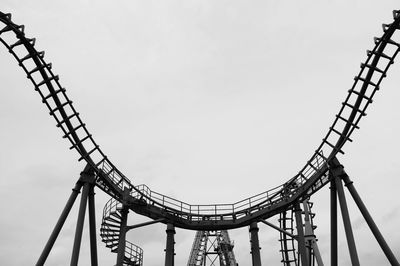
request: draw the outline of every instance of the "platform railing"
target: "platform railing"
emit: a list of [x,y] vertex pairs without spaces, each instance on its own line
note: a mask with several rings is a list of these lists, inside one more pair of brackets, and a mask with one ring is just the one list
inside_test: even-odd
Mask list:
[[[374,39],[375,47],[367,53],[367,60],[361,64],[359,74],[355,76],[353,85],[348,92],[347,96],[326,135],[320,145],[296,176],[281,185],[252,197],[230,204],[194,205],[183,202],[153,191],[146,187],[138,188],[133,185],[130,180],[119,171],[105,155],[88,130],[59,81],[59,77],[53,73],[51,63],[45,62],[44,52],[38,52],[35,47],[35,39],[26,37],[23,25],[18,25],[12,22],[10,14],[0,13],[0,22],[4,23],[4,28],[0,29],[0,41],[15,58],[30,80],[62,132],[64,138],[68,139],[71,144],[70,149],[75,149],[80,155],[79,160],[84,160],[96,170],[99,178],[95,181],[98,186],[113,197],[121,200],[123,192],[126,188],[133,191],[133,197],[142,198],[150,204],[154,204],[176,215],[190,219],[222,219],[231,214],[231,218],[235,219],[238,215],[243,216],[251,213],[293,196],[307,184],[312,193],[327,183],[327,179],[324,171],[329,164],[330,160],[340,153],[344,153],[342,149],[345,143],[351,140],[351,136],[355,129],[358,129],[361,118],[366,115],[366,111],[391,65],[400,50],[400,41],[394,33],[400,29],[400,14],[398,10],[393,12],[394,21],[390,24],[383,24],[384,35]],[[308,184],[311,178],[314,184]]]

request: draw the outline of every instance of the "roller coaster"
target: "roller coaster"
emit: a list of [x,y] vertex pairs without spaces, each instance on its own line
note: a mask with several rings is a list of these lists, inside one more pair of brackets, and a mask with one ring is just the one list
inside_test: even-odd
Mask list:
[[[295,176],[288,178],[280,185],[248,198],[225,204],[194,204],[181,201],[155,191],[144,185],[136,185],[117,168],[101,149],[81,118],[60,82],[59,76],[52,72],[52,64],[45,61],[45,52],[35,50],[35,38],[26,37],[24,26],[13,22],[11,14],[0,12],[0,41],[15,59],[33,85],[50,114],[63,134],[63,138],[70,142],[70,150],[75,150],[86,164],[48,241],[35,265],[44,265],[48,256],[80,191],[81,198],[70,265],[78,265],[85,213],[88,205],[92,265],[97,265],[96,228],[94,202],[94,188],[96,187],[111,197],[103,209],[103,216],[100,229],[100,236],[107,247],[117,254],[116,265],[143,265],[143,249],[126,240],[126,231],[155,223],[162,223],[166,225],[165,265],[174,266],[174,241],[175,228],[179,228],[197,231],[191,255],[194,259],[191,265],[206,265],[201,256],[201,247],[205,236],[209,236],[211,231],[216,233],[218,245],[220,265],[233,265],[234,258],[227,230],[249,226],[251,247],[252,265],[257,266],[261,265],[261,259],[258,232],[258,223],[264,223],[280,232],[282,264],[287,265],[323,265],[314,231],[311,197],[326,185],[330,185],[331,197],[330,207],[331,233],[331,252],[330,265],[338,265],[338,220],[338,200],[340,208],[352,265],[360,265],[344,192],[343,182],[347,188],[385,255],[391,265],[399,265],[398,261],[373,220],[354,185],[336,155],[344,153],[345,144],[352,141],[352,133],[359,128],[359,122],[366,114],[367,110],[400,49],[400,40],[394,39],[400,28],[400,11],[393,11],[393,22],[383,25],[383,35],[374,39],[374,47],[367,51],[367,56],[354,80],[353,84],[321,143],[309,159]],[[127,220],[129,211],[148,217],[152,221],[135,225],[128,225]],[[279,215],[279,225],[270,224],[267,219]]]

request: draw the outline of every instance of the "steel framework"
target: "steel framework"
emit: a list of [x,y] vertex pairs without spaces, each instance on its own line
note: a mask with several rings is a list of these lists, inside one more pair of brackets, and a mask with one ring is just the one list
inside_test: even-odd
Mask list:
[[[52,64],[45,61],[44,52],[35,50],[35,39],[26,36],[23,25],[15,24],[11,19],[11,14],[0,13],[0,21],[3,26],[0,30],[0,41],[15,59],[33,85],[36,91],[63,133],[63,137],[71,143],[70,149],[77,151],[80,156],[79,161],[84,160],[87,164],[75,186],[57,223],[36,265],[44,265],[49,254],[80,191],[81,198],[70,265],[77,265],[79,256],[85,213],[88,205],[92,265],[97,265],[96,230],[94,203],[94,187],[98,188],[109,195],[111,199],[104,208],[100,232],[101,239],[111,251],[117,253],[117,265],[143,265],[143,253],[140,248],[126,241],[126,234],[128,230],[154,223],[163,223],[167,225],[166,234],[165,265],[174,265],[174,243],[175,227],[206,232],[225,232],[230,229],[249,226],[251,245],[252,263],[256,266],[261,265],[258,226],[261,222],[278,230],[280,234],[282,261],[284,265],[323,265],[318,249],[312,217],[310,197],[324,186],[329,184],[331,189],[331,265],[338,265],[337,236],[337,203],[338,199],[352,265],[360,265],[343,186],[345,185],[391,265],[400,265],[384,239],[353,184],[336,155],[344,153],[343,149],[346,142],[352,141],[351,136],[366,112],[394,60],[400,49],[400,40],[395,40],[395,34],[400,28],[400,11],[393,11],[393,22],[383,25],[383,36],[374,39],[375,44],[372,50],[367,50],[367,57],[359,72],[354,78],[354,82],[323,140],[311,157],[295,176],[278,186],[256,195],[233,203],[205,205],[186,203],[154,191],[144,185],[134,185],[108,158],[95,141],[60,83],[59,78],[52,70]],[[152,222],[128,226],[127,219],[129,211],[152,218]],[[279,215],[279,225],[275,225],[266,219]]]
[[193,242],[193,246],[189,258],[187,266],[207,266],[205,265],[214,266],[218,265],[223,266],[237,266],[237,264],[233,250],[234,244],[230,239],[229,234],[227,230],[223,230],[219,231],[197,231]]

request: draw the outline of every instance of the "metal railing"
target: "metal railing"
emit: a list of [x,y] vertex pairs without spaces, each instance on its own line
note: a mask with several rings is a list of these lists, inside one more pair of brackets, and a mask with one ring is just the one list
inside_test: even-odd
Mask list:
[[[0,32],[0,40],[14,57],[23,69],[41,97],[42,101],[47,107],[63,133],[63,137],[69,140],[72,145],[69,149],[75,149],[80,155],[79,160],[85,160],[99,173],[101,178],[105,178],[120,191],[109,188],[110,184],[98,179],[98,186],[113,197],[121,199],[123,190],[127,188],[133,191],[132,195],[137,198],[142,198],[150,204],[154,204],[182,218],[190,220],[211,219],[209,220],[234,219],[251,214],[294,195],[307,183],[310,195],[328,182],[323,168],[329,167],[329,161],[339,153],[344,153],[342,149],[346,141],[352,141],[350,137],[355,129],[359,128],[358,124],[365,113],[388,70],[392,64],[399,51],[400,45],[398,41],[391,39],[395,31],[399,29],[400,21],[399,11],[394,11],[394,23],[383,26],[384,33],[382,37],[375,39],[375,46],[372,50],[367,52],[367,59],[361,66],[360,73],[354,78],[354,83],[326,135],[318,148],[297,175],[285,183],[267,191],[240,201],[230,204],[195,205],[186,203],[153,191],[144,185],[136,187],[119,171],[105,155],[96,143],[66,93],[65,89],[60,85],[58,76],[53,73],[51,65],[44,61],[44,52],[38,52],[35,48],[35,39],[30,39],[25,36],[23,25],[18,25],[12,22],[10,14],[0,13],[0,20],[5,26]],[[311,177],[314,184],[308,184]]]
[[[119,230],[120,226],[116,221],[114,217],[113,225],[119,228],[113,228],[109,225],[109,221],[107,219],[111,217],[113,213],[118,213],[122,209],[123,205],[117,199],[111,198],[105,205],[103,209],[103,214],[102,218],[101,229],[100,227],[102,241],[109,247],[112,248],[112,252],[116,252],[116,249],[113,250],[112,246],[116,246],[119,241],[119,233],[116,233],[115,230]],[[125,259],[137,266],[143,266],[143,250],[138,246],[134,244],[129,241],[125,241],[125,246],[124,253]]]

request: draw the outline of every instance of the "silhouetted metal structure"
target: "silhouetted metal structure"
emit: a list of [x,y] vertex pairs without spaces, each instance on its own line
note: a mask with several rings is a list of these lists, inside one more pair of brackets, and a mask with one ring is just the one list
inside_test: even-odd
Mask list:
[[233,250],[234,245],[230,238],[227,230],[222,230],[220,231],[197,231],[195,237],[192,248],[189,258],[187,266],[218,266],[237,266],[237,264]]
[[[375,40],[375,47],[367,52],[367,57],[360,70],[354,79],[354,83],[327,133],[320,145],[298,173],[281,185],[254,196],[233,203],[206,205],[186,203],[154,191],[144,185],[135,186],[105,155],[88,130],[60,83],[58,76],[53,73],[51,64],[45,61],[44,52],[35,50],[35,39],[25,36],[24,26],[13,23],[10,14],[0,13],[0,21],[3,26],[0,31],[0,41],[16,60],[34,86],[42,101],[46,106],[66,139],[71,143],[70,149],[77,151],[80,156],[79,161],[84,160],[87,164],[76,183],[64,209],[36,265],[44,264],[79,193],[82,192],[71,260],[71,265],[77,265],[78,261],[85,214],[88,205],[92,265],[97,265],[96,230],[94,202],[94,186],[113,197],[104,208],[100,235],[111,251],[117,253],[117,265],[143,265],[143,254],[141,249],[125,240],[127,231],[138,227],[160,222],[167,225],[166,234],[165,266],[174,265],[174,243],[175,227],[194,230],[223,232],[229,229],[249,226],[251,244],[252,264],[256,266],[261,265],[258,224],[267,224],[280,232],[282,262],[286,265],[310,265],[315,261],[322,266],[314,233],[313,216],[308,199],[325,185],[331,185],[331,265],[337,265],[337,204],[338,199],[343,221],[352,265],[360,265],[347,206],[347,199],[344,192],[343,182],[347,188],[391,265],[400,265],[380,232],[337,156],[343,153],[345,142],[352,141],[351,136],[362,118],[366,115],[366,111],[399,51],[400,45],[394,34],[400,29],[400,11],[394,11],[392,23],[383,25],[383,35]],[[154,221],[132,226],[127,226],[127,217],[129,210],[150,218]],[[279,224],[276,225],[266,220],[279,215]]]

